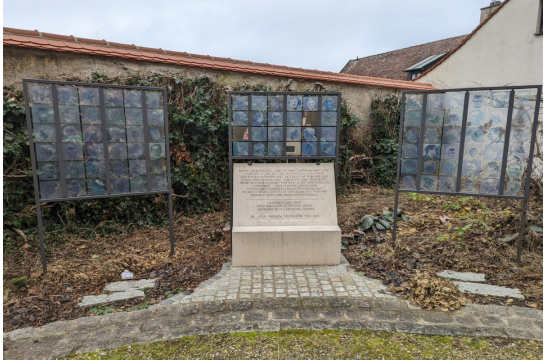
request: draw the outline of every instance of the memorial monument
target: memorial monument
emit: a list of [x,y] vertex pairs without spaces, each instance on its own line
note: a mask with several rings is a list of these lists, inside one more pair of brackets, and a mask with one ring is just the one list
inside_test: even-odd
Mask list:
[[[337,107],[340,102],[340,93],[297,93],[231,92],[230,97],[230,162],[231,186],[232,262],[234,266],[313,265],[335,265],[340,263],[341,249],[341,231],[337,223],[336,198],[336,178],[338,162],[339,114]],[[287,163],[253,163],[254,160],[287,160]],[[289,159],[312,159],[318,162],[289,163]],[[324,159],[336,160],[333,164],[319,161]]]

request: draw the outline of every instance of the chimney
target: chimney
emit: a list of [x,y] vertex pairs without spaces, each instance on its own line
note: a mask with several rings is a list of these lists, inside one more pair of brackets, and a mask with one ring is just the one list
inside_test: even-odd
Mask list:
[[481,23],[503,2],[500,1],[492,1],[488,7],[481,8],[480,23]]

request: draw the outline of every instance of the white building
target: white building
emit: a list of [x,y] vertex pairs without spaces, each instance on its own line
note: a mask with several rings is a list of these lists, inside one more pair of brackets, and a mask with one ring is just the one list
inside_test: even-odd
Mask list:
[[[543,85],[543,15],[542,10],[543,0],[506,0],[497,7],[498,1],[492,2],[490,7],[482,9],[483,13],[486,17],[458,46],[433,66],[412,81],[429,83],[436,87],[445,89],[452,88],[485,87],[519,85]],[[543,160],[543,128],[542,111],[543,107],[541,101],[534,161],[534,178],[542,178]],[[490,8],[495,8],[487,17],[486,15]]]

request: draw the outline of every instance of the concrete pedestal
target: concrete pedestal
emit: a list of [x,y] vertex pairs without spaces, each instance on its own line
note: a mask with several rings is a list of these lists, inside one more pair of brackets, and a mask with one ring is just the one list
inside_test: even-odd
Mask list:
[[232,234],[232,249],[233,253],[232,262],[233,266],[262,266],[285,265],[336,265],[340,264],[341,229],[337,226],[275,226],[273,227],[234,227]]
[[335,181],[333,164],[292,164],[234,164],[233,181],[233,200],[232,259],[233,266],[315,265],[339,265],[341,257],[341,231],[337,224]]

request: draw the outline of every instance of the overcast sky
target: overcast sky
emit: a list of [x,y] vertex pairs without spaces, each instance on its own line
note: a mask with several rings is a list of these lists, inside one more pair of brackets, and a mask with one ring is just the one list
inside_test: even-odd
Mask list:
[[188,0],[166,1],[118,0],[68,1],[4,0],[4,26],[80,37],[104,39],[108,41],[200,54],[281,65],[339,72],[350,59],[367,56],[433,41],[470,33],[479,24],[480,8],[490,5],[490,0],[350,0],[325,1],[321,0],[283,0],[269,1],[247,0]]

